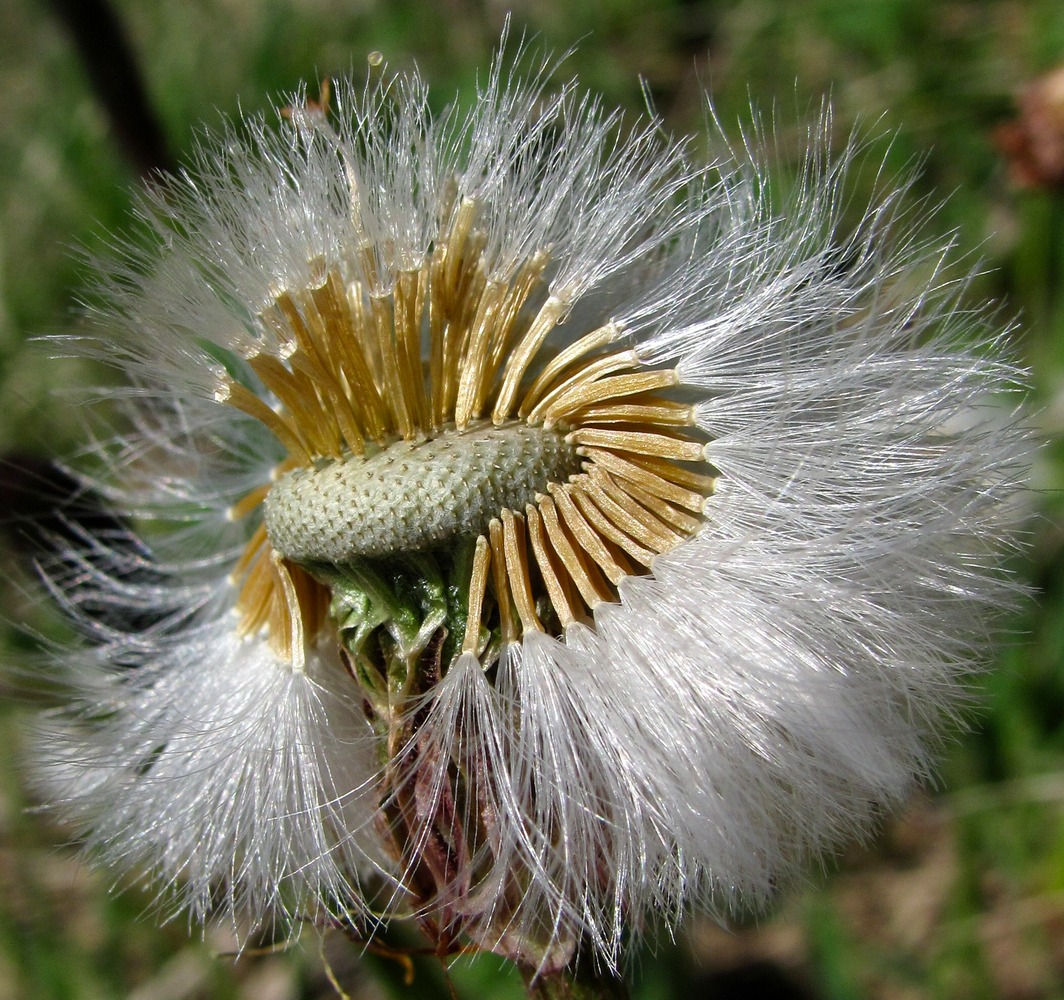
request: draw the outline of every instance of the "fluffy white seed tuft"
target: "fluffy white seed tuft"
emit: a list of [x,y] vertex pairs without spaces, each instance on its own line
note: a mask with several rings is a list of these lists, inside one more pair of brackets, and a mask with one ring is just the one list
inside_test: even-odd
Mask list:
[[[551,89],[545,71],[525,78],[498,58],[471,110],[434,116],[416,75],[367,90],[338,86],[334,126],[301,109],[279,130],[253,118],[200,146],[192,171],[145,195],[139,211],[153,249],[126,248],[102,281],[96,339],[80,349],[115,363],[133,382],[128,427],[95,445],[100,486],[122,514],[145,529],[134,547],[88,537],[44,572],[87,639],[55,657],[72,689],[72,704],[41,731],[49,798],[109,864],[145,870],[200,917],[221,908],[254,924],[340,911],[365,923],[387,903],[544,970],[590,945],[607,964],[619,963],[626,932],[660,915],[674,923],[691,904],[722,915],[763,903],[812,859],[863,833],[927,774],[935,740],[963,697],[964,678],[985,660],[994,619],[1020,592],[999,567],[1016,538],[1011,507],[1022,490],[1031,439],[1018,411],[1024,374],[1010,362],[996,318],[962,306],[963,283],[947,280],[947,248],[923,242],[894,192],[870,206],[853,234],[838,223],[852,151],[827,156],[827,120],[814,127],[797,195],[781,205],[769,199],[765,162],[746,148],[727,151],[710,171],[652,122],[628,128],[572,85]],[[265,312],[279,302],[327,301],[327,276],[379,336],[391,291],[426,261],[470,296],[520,276],[529,261],[543,262],[542,282],[507,322],[526,332],[539,314],[551,318],[548,348],[623,340],[634,372],[676,372],[665,401],[634,394],[624,404],[692,417],[692,444],[720,475],[698,518],[651,493],[678,489],[615,461],[577,501],[565,495],[528,537],[556,548],[525,552],[515,526],[526,493],[577,470],[554,431],[476,431],[524,456],[505,469],[477,447],[446,451],[450,437],[392,445],[372,457],[299,465],[268,424],[287,404],[259,376],[269,369],[286,388],[315,368]],[[343,561],[436,545],[498,517],[478,551],[479,599],[499,614],[498,635],[469,634],[431,686],[408,699],[390,674],[383,694],[339,664],[340,635],[324,597],[281,558]],[[303,623],[288,663],[256,628],[237,638],[239,599],[259,616]],[[490,330],[507,299],[427,318],[445,351],[449,331]],[[551,598],[572,603],[551,635],[530,588],[553,573]],[[364,719],[367,691],[409,735],[395,747]],[[507,370],[484,336],[474,396],[498,391],[490,372]],[[245,552],[276,573],[287,590],[247,571],[244,598],[230,577]],[[414,350],[392,381],[417,387],[425,367]],[[561,560],[589,593],[584,605],[565,591]],[[405,831],[404,845],[382,836],[384,814]],[[544,358],[512,371],[534,382]],[[351,631],[378,623],[362,605]],[[435,895],[411,889],[431,869]],[[451,257],[431,257],[459,229]],[[225,400],[242,391],[246,416]]]

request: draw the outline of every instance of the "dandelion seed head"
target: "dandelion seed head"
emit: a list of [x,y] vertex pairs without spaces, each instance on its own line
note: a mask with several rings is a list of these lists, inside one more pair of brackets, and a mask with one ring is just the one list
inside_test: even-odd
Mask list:
[[873,203],[852,233],[839,223],[852,147],[834,161],[825,154],[827,117],[816,127],[795,195],[781,207],[768,196],[754,137],[707,168],[656,122],[624,122],[573,83],[556,84],[552,60],[525,74],[500,55],[480,82],[474,108],[434,113],[417,74],[335,84],[317,103],[298,93],[277,127],[252,117],[201,143],[188,170],[143,195],[138,212],[148,249],[128,245],[107,265],[83,351],[111,361],[131,380],[128,426],[96,444],[96,485],[123,515],[156,526],[133,552],[90,538],[46,571],[52,590],[88,636],[83,646],[56,655],[74,694],[41,735],[47,793],[109,864],[144,870],[193,914],[293,927],[304,919],[370,929],[380,920],[413,915],[443,949],[464,938],[544,972],[562,966],[582,947],[616,966],[628,934],[697,905],[719,915],[762,905],[816,857],[865,832],[929,772],[934,740],[961,700],[964,675],[983,660],[993,617],[1018,594],[998,566],[1015,539],[1006,511],[1022,487],[1030,438],[1014,400],[1024,375],[1007,360],[993,315],[960,307],[964,284],[946,279],[948,248],[922,240],[896,191]]

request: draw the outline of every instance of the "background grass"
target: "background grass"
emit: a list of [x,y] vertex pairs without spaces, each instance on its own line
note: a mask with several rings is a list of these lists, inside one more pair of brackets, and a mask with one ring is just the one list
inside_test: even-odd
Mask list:
[[[800,124],[830,93],[840,142],[855,122],[893,141],[872,145],[896,172],[922,162],[913,198],[949,199],[929,223],[987,262],[972,296],[997,298],[1005,316],[1020,315],[1014,346],[1030,365],[1048,441],[1037,471],[1033,556],[1021,569],[1036,595],[983,685],[985,709],[947,751],[941,788],[923,797],[873,845],[849,853],[759,926],[726,933],[696,918],[682,939],[639,957],[634,973],[638,998],[796,996],[841,1000],[864,998],[1064,998],[1064,444],[1064,192],[1014,188],[991,134],[1014,113],[1014,97],[1025,82],[1064,62],[1064,6],[1057,0],[592,0],[527,0],[513,5],[514,21],[558,50],[580,43],[568,65],[608,101],[639,109],[643,80],[657,107],[678,132],[699,128],[702,89],[710,87],[721,119],[736,135],[750,103],[779,110],[783,159],[801,149]],[[46,363],[26,338],[68,328],[78,281],[68,247],[100,245],[107,229],[121,227],[135,179],[65,30],[46,4],[11,0],[0,11],[0,448],[55,453],[77,441],[81,426],[60,393],[84,374],[72,363]],[[20,707],[9,703],[0,712],[0,999],[308,998],[333,995],[314,943],[279,954],[224,958],[233,942],[177,923],[158,929],[147,897],[130,885],[121,893],[79,864],[60,831],[32,812],[17,770]],[[115,0],[171,149],[187,149],[195,130],[243,107],[256,110],[303,80],[343,71],[366,72],[368,54],[381,51],[394,69],[418,63],[442,102],[468,92],[499,36],[505,8],[469,0],[262,0],[190,0],[177,4]],[[408,991],[401,965],[329,940],[329,961],[353,997],[446,995],[440,971],[420,961]],[[514,974],[489,958],[458,963],[451,975],[463,998],[520,996]],[[41,614],[16,586],[5,595],[9,620]]]

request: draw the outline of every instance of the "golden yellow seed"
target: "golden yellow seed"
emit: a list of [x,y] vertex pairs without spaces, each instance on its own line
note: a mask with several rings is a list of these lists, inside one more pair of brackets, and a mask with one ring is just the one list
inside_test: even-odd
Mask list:
[[262,503],[269,492],[271,484],[267,483],[253,490],[230,507],[226,513],[227,519],[231,521],[241,520]]
[[505,508],[501,513],[503,536],[503,547],[507,576],[511,593],[524,631],[544,631],[535,611],[527,555],[524,543],[523,517]]
[[[642,457],[639,462],[645,469],[660,478],[687,488],[702,497],[703,501],[713,493],[716,479],[715,470],[713,474],[699,472],[692,468],[664,460],[651,457]],[[706,469],[713,469],[704,459],[701,466]]]
[[582,558],[581,552],[574,547],[561,525],[554,502],[548,495],[536,499],[538,504],[548,539],[577,587],[585,604],[592,610],[600,604],[611,598],[611,592],[602,579],[596,567]]
[[390,428],[385,404],[381,398],[365,349],[369,338],[362,301],[361,289],[356,286],[349,292],[334,268],[328,274],[324,284],[310,293],[318,322],[314,326],[313,341],[322,360],[322,366],[333,368],[337,373],[337,381],[348,385],[347,400],[367,436],[381,443]]
[[630,487],[631,483],[606,474],[601,481],[604,489],[630,516],[636,519],[648,529],[656,533],[659,539],[657,546],[660,551],[666,551],[683,542],[684,535],[675,531],[659,513],[665,503],[659,498],[652,498],[653,502],[649,505],[642,504],[635,497]]
[[561,321],[570,306],[568,302],[552,293],[543,304],[524,335],[517,343],[507,362],[491,418],[497,423],[508,420],[513,411],[515,399],[522,379],[532,360],[553,328]]
[[270,407],[258,396],[239,383],[230,381],[224,387],[222,401],[226,402],[258,421],[274,434],[290,454],[294,456],[301,462],[310,462],[310,456],[302,441],[284,418]]
[[582,447],[608,449],[615,452],[625,452],[634,455],[658,457],[676,461],[694,462],[702,459],[704,447],[702,443],[666,433],[587,427],[581,427],[569,433],[566,439],[572,444]]
[[290,347],[294,343],[300,344],[311,342],[311,337],[306,328],[303,317],[294,300],[292,293],[286,290],[278,295],[271,306],[263,311],[260,317],[269,328],[274,331],[282,343]]
[[240,581],[263,545],[268,543],[265,525],[260,523],[244,547],[244,549],[229,575],[229,582],[235,585]]
[[632,501],[630,495],[606,472],[599,468],[591,468],[588,473],[589,478],[586,488],[588,494],[607,517],[638,541],[658,554],[670,550],[675,545],[676,535],[659,521],[648,511]]
[[283,656],[297,669],[302,670],[305,666],[305,649],[302,611],[296,587],[285,563],[278,553],[272,552],[271,557],[274,573],[279,586],[278,604],[272,624],[280,624],[279,630],[283,638]]
[[536,422],[544,420],[548,411],[556,405],[564,405],[563,401],[572,395],[579,393],[582,387],[613,373],[639,367],[640,362],[635,352],[630,350],[595,358],[581,366],[560,381],[550,389],[529,413],[528,420]]
[[443,251],[438,247],[429,262],[428,316],[429,334],[429,381],[428,388],[432,425],[437,428],[449,419],[446,404],[446,374],[444,364],[444,343],[447,321],[440,293],[443,270]]
[[498,327],[493,342],[491,361],[492,378],[494,378],[501,365],[511,352],[514,328],[527,302],[533,293],[542,283],[544,274],[551,258],[546,250],[538,250],[519,267],[510,282],[508,292],[500,310]]
[[648,509],[652,510],[661,520],[676,528],[685,535],[690,536],[697,532],[703,523],[702,518],[688,513],[648,491],[636,483],[629,481],[625,483],[625,489],[632,498]]
[[485,381],[487,376],[491,340],[502,300],[505,294],[505,286],[495,281],[489,281],[483,291],[475,318],[463,354],[455,407],[455,423],[459,430],[464,429],[470,421],[479,417],[486,393]]
[[326,455],[337,457],[342,453],[341,435],[332,415],[322,404],[318,385],[301,372],[294,372],[277,358],[263,353],[248,359],[248,364],[273,394],[277,397],[288,412],[292,424],[298,428],[306,451],[314,455]]
[[552,483],[548,488],[562,518],[576,542],[589,554],[602,569],[615,587],[627,574],[604,545],[601,535],[596,531],[579,510],[571,497],[572,486]]
[[[335,269],[330,269],[321,286],[311,289],[304,298],[307,335],[299,340],[304,353],[313,360],[319,379],[326,380],[334,389],[329,398],[342,407],[363,437],[368,429],[372,437],[377,437],[382,424],[383,407],[359,345],[365,337],[360,309],[353,308],[340,277]],[[349,391],[352,382],[359,384],[360,390],[356,396]]]
[[544,367],[524,394],[518,412],[522,418],[527,417],[533,408],[541,399],[544,393],[552,388],[556,378],[570,366],[586,356],[614,342],[621,334],[621,329],[617,324],[609,323],[580,338],[554,356]]
[[585,454],[593,460],[594,465],[617,475],[624,479],[638,483],[663,499],[671,501],[696,513],[701,513],[705,502],[705,496],[701,493],[683,487],[666,477],[667,473],[659,475],[646,460],[638,462],[628,460],[607,450],[590,447],[581,448],[581,454]]
[[[330,355],[329,337],[323,336],[331,327],[321,308],[322,304],[329,309],[325,292],[328,286],[328,275],[325,286],[301,295],[299,305],[291,293],[287,291],[278,296],[273,307],[263,313],[263,320],[271,321],[271,325],[289,345],[293,344],[317,362],[320,369],[329,370],[333,365],[334,360]],[[332,328],[336,329],[339,325],[334,321]]]
[[252,566],[240,590],[237,608],[239,615],[238,634],[244,636],[254,634],[266,624],[269,619],[269,612],[273,599],[273,590],[270,572],[260,557]]
[[516,632],[511,605],[510,587],[506,569],[503,527],[500,520],[494,518],[489,524],[489,540],[492,552],[491,567],[493,571],[493,580],[500,617],[500,629],[503,643],[507,644],[516,640]]
[[401,271],[397,277],[393,294],[395,331],[394,348],[398,373],[407,409],[415,426],[421,429],[427,428],[429,421],[429,408],[425,390],[421,358],[421,332],[425,295],[425,278],[421,269]]
[[561,576],[554,566],[548,551],[541,516],[535,505],[529,504],[526,508],[526,521],[534,554],[552,606],[564,629],[577,620],[572,605],[562,585]]
[[483,247],[485,236],[463,228],[471,222],[475,204],[467,199],[456,214],[451,237],[438,245],[430,265],[429,309],[430,313],[430,334],[434,340],[429,353],[438,357],[438,377],[430,388],[433,418],[437,426],[454,420],[458,390],[468,337],[487,283],[486,270],[477,254]]
[[443,242],[446,254],[443,276],[443,286],[451,290],[460,283],[460,272],[464,257],[465,245],[472,232],[478,208],[474,199],[465,198],[457,208],[448,238]]
[[549,425],[584,407],[646,392],[672,387],[679,383],[678,373],[674,370],[657,370],[653,371],[638,371],[610,377],[598,377],[592,382],[578,382],[565,392],[560,394],[544,411],[544,420]]
[[[589,494],[589,482],[586,475],[575,479],[570,485],[573,499],[581,512],[602,536],[617,546],[642,565],[649,568],[657,555],[655,551],[639,543],[603,512],[594,502]],[[622,518],[627,528],[629,520],[621,509]]]
[[618,423],[665,427],[694,426],[694,406],[664,399],[651,398],[650,402],[615,402],[578,409],[567,415],[567,422],[574,424],[611,424]]
[[415,437],[415,419],[404,386],[394,342],[394,323],[393,300],[388,296],[381,294],[372,294],[369,300],[373,334],[375,341],[375,357],[379,360],[383,385],[382,395],[398,433],[407,441]]
[[294,373],[315,386],[323,408],[328,414],[342,440],[341,444],[355,454],[361,455],[365,453],[365,440],[362,429],[352,408],[348,388],[331,372],[324,372],[317,363],[300,349],[289,358],[288,362]]
[[482,620],[483,604],[491,560],[491,552],[487,538],[481,534],[476,541],[469,590],[468,613],[462,647],[462,651],[476,655],[479,651],[479,637]]

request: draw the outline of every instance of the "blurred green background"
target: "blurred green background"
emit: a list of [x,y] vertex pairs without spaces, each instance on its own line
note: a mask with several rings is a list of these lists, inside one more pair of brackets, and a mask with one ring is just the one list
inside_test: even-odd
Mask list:
[[[899,172],[922,163],[912,197],[947,201],[928,223],[986,264],[970,294],[997,300],[1005,317],[1019,316],[1014,349],[1030,366],[1047,445],[1036,467],[1032,559],[1018,568],[1035,595],[980,687],[984,706],[946,751],[940,787],[924,794],[872,844],[848,853],[758,925],[725,932],[696,917],[676,942],[661,941],[633,963],[634,995],[641,1000],[748,997],[865,998],[1064,998],[1064,444],[1064,184],[1017,185],[1002,150],[1001,125],[1017,117],[1017,98],[1030,82],[1064,63],[1064,4],[1056,0],[595,0],[527,0],[511,5],[516,30],[528,29],[557,51],[579,44],[568,66],[610,103],[641,108],[643,84],[676,132],[700,129],[703,89],[710,89],[725,129],[736,135],[750,103],[778,112],[782,167],[802,150],[801,126],[830,94],[840,145],[855,122],[875,137],[867,156]],[[48,361],[28,337],[70,329],[78,280],[70,246],[103,247],[106,230],[122,227],[136,175],[54,6],[9,0],[0,10],[0,449],[54,453],[74,445],[82,433],[77,411],[62,396],[83,375],[77,363]],[[159,930],[148,895],[85,870],[59,830],[34,813],[17,768],[22,708],[6,687],[0,717],[0,998],[177,1000],[184,997],[283,1000],[334,996],[314,940],[277,954],[226,956],[233,942],[176,921]],[[201,124],[262,107],[302,81],[349,70],[361,76],[376,51],[396,70],[418,63],[441,104],[468,93],[499,37],[507,7],[470,0],[300,0],[187,0],[177,3],[113,0],[169,147],[179,159]],[[352,998],[448,996],[439,969],[419,960],[409,989],[400,964],[371,955],[360,961],[353,946],[339,938],[326,943],[329,962]],[[521,996],[515,975],[490,958],[459,961],[450,974],[462,998]],[[43,612],[14,569],[15,583],[4,592],[7,620],[32,619]],[[18,639],[9,637],[4,657],[19,661]],[[1064,148],[1064,97],[1060,98],[1058,143]]]

